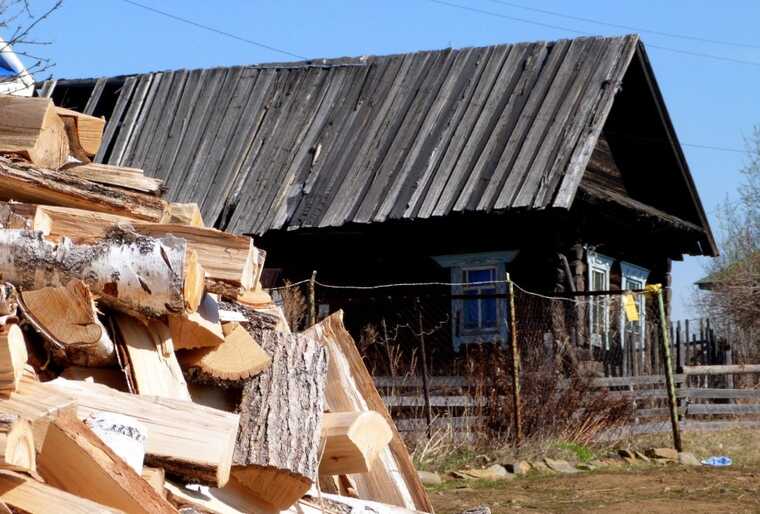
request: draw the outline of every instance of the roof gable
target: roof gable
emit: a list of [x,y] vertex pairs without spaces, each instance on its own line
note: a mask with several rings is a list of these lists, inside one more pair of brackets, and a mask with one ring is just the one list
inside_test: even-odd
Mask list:
[[[637,36],[590,38],[486,47],[282,65],[152,73],[110,80],[115,101],[89,99],[88,106],[108,105],[108,125],[99,161],[144,168],[146,173],[166,180],[171,200],[199,202],[205,218],[229,230],[259,234],[275,229],[325,226],[442,216],[457,212],[503,210],[513,208],[569,207],[617,88],[635,50]],[[66,81],[60,81],[55,94],[65,94]]]

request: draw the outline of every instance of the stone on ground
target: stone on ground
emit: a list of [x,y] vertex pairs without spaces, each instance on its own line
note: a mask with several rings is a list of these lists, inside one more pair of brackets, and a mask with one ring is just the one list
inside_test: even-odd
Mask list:
[[701,466],[701,462],[690,452],[680,452],[678,455],[678,462],[683,465],[690,466]]
[[651,448],[645,453],[650,457],[656,459],[665,459],[673,462],[678,461],[678,453],[675,449],[669,448]]
[[451,472],[453,477],[465,479],[500,480],[509,480],[514,478],[514,475],[508,472],[505,467],[497,464],[496,464],[484,469],[468,469]]
[[544,458],[544,462],[545,462],[548,468],[559,473],[579,473],[578,469],[577,469],[565,460],[557,460],[548,458]]
[[509,462],[505,464],[505,468],[511,473],[518,475],[523,475],[529,472],[532,466],[526,461],[512,461],[514,462]]
[[491,511],[489,507],[485,505],[482,505],[462,511],[460,514],[491,514]]
[[423,485],[428,485],[426,486],[434,485],[438,485],[442,483],[442,479],[438,473],[426,471],[418,471],[419,477]]

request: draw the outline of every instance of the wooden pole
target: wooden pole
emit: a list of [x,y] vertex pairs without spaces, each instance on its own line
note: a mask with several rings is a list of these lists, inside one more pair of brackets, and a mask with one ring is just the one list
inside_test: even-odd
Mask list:
[[315,297],[316,275],[318,271],[314,270],[309,281],[308,302],[309,311],[308,312],[308,328],[316,324],[316,302]]
[[670,412],[671,423],[673,434],[674,446],[677,451],[681,452],[683,449],[678,418],[678,408],[676,396],[670,347],[669,334],[667,319],[663,297],[663,290],[661,285],[658,284],[651,287],[657,291],[660,317],[660,322],[662,330],[662,347]]
[[510,346],[512,355],[511,364],[513,387],[513,410],[514,414],[513,418],[515,435],[515,447],[520,446],[522,439],[522,417],[520,397],[520,355],[517,340],[517,333],[515,311],[515,300],[513,284],[510,277],[509,273],[506,273],[506,280],[508,288]]
[[426,350],[424,335],[424,329],[422,313],[419,297],[417,297],[416,302],[418,313],[418,322],[420,349],[420,354],[422,374],[423,389],[425,413],[427,424],[427,435],[430,439],[432,435],[432,410],[430,402],[430,396]]

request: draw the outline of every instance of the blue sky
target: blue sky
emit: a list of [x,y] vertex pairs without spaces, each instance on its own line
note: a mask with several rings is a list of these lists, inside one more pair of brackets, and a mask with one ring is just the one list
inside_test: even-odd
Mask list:
[[[494,0],[394,0],[378,1],[350,0],[207,1],[185,0],[139,0],[144,4],[308,58],[390,53],[572,37],[580,33],[614,35],[632,31],[520,9]],[[755,124],[760,123],[760,103],[757,99],[760,80],[760,39],[757,35],[757,23],[760,18],[760,2],[749,0],[718,2],[712,0],[611,2],[607,0],[564,1],[554,0],[514,0],[509,2],[622,25],[743,44],[727,45],[641,33],[646,44],[743,60],[751,63],[735,63],[687,55],[648,46],[650,57],[681,143],[742,149]],[[167,69],[287,61],[295,58],[174,21],[119,0],[65,0],[62,8],[40,26],[35,35],[53,44],[35,50],[55,60],[54,76],[70,78],[100,76]],[[706,210],[712,219],[717,204],[735,192],[745,155],[740,152],[720,151],[683,146]],[[688,306],[692,282],[702,274],[701,259],[689,258],[683,263],[674,263],[674,318],[692,314]],[[442,5],[448,3],[495,13],[490,15]],[[40,12],[51,0],[32,0],[33,9]],[[534,24],[496,16],[526,19]]]

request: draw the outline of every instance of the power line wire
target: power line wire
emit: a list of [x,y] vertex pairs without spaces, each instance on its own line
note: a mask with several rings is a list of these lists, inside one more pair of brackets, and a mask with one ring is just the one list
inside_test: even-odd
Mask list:
[[[470,6],[463,5],[443,0],[426,0],[430,2],[458,9],[482,14],[494,17],[563,31],[571,33],[589,36],[595,35],[589,32],[562,26],[546,23],[524,18],[507,15],[493,11]],[[719,61],[729,62],[737,64],[742,64],[760,67],[760,62],[710,54],[687,50],[678,49],[661,45],[647,44],[648,48]]]
[[753,153],[749,151],[736,148],[725,147],[708,145],[689,143],[681,143],[681,146],[685,146],[703,149],[735,153],[748,154]]
[[178,16],[132,0],[120,0],[123,2],[183,23],[187,24],[233,39],[261,48],[300,59],[305,60],[308,59],[301,55],[262,43],[228,32],[212,27]]
[[659,36],[713,44],[738,47],[743,48],[760,49],[760,45],[729,41],[713,39],[690,35],[674,33],[616,23],[608,22],[596,19],[572,15],[546,9],[532,7],[504,0],[486,0],[494,3],[528,11],[589,23],[632,31],[640,33],[646,33]]

